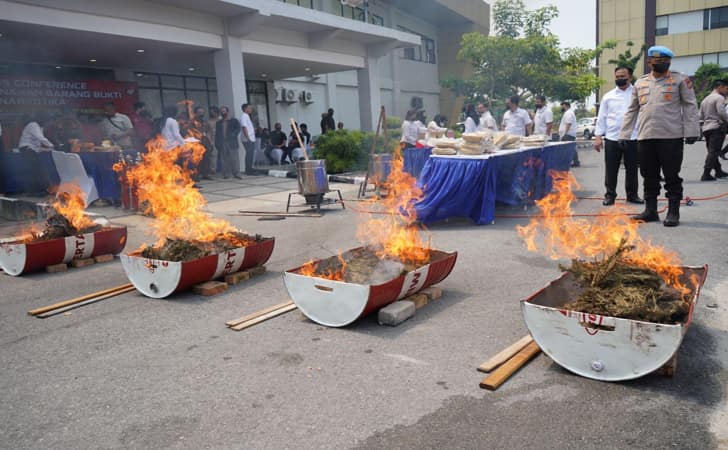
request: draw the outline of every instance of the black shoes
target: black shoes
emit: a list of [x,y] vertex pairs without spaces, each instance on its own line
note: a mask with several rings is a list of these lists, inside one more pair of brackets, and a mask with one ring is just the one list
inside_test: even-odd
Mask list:
[[626,201],[629,203],[638,204],[643,204],[646,202],[638,196],[636,195],[632,196],[628,196]]
[[715,174],[715,178],[724,178],[728,177],[728,173],[723,171],[721,170],[723,169],[718,169]]
[[602,203],[605,206],[609,206],[614,205],[615,201],[615,198],[609,196],[605,196],[605,197]]
[[664,227],[675,227],[679,225],[679,218],[680,218],[679,214],[680,200],[669,200],[668,207],[668,212],[666,218],[663,223]]
[[714,181],[717,179],[714,177],[710,174],[711,170],[707,169],[705,169],[700,179],[700,181]]
[[657,211],[657,198],[646,199],[646,203],[645,210],[641,214],[630,217],[633,221],[648,222],[656,222],[660,220]]

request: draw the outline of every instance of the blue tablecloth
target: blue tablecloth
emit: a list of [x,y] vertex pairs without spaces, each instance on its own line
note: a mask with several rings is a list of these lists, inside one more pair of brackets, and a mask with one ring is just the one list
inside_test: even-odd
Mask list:
[[[116,152],[93,152],[89,153],[78,153],[88,175],[94,179],[100,198],[116,201],[120,201],[121,191],[117,175],[113,170],[113,165],[118,159],[120,155]],[[27,192],[27,180],[37,176],[35,170],[22,154],[7,152],[0,152],[0,191],[9,194]],[[51,185],[56,185],[60,184],[60,178],[56,169],[51,152],[39,152],[38,155],[48,174]],[[129,154],[135,155],[136,151]]]
[[[20,193],[28,191],[28,181],[37,177],[36,170],[23,154],[10,152],[0,152],[0,192],[9,194]],[[39,152],[37,154],[40,162],[47,171],[51,184],[60,184],[60,178],[56,169],[50,152]]]
[[528,204],[543,197],[551,191],[551,181],[549,170],[568,171],[577,145],[571,142],[540,147],[523,149],[515,153],[496,155],[486,158],[440,157],[428,158],[418,182],[424,191],[424,198],[416,206],[418,217],[421,221],[427,223],[451,217],[470,217],[476,224],[485,224],[494,222],[496,202],[514,205]]
[[420,177],[421,172],[430,156],[432,151],[432,147],[425,147],[421,148],[405,148],[403,154],[403,170],[416,178]]

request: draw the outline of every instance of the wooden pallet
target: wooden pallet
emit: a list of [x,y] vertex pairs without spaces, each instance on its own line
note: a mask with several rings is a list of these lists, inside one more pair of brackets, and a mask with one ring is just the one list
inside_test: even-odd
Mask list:
[[110,254],[105,254],[94,257],[79,259],[74,259],[69,263],[63,263],[52,265],[46,266],[45,271],[48,273],[58,273],[67,271],[68,267],[79,268],[90,266],[94,264],[101,263],[110,262],[115,259],[114,255]]
[[265,266],[258,266],[226,275],[222,280],[213,280],[194,285],[192,289],[196,294],[204,296],[211,296],[219,294],[227,290],[229,286],[243,282],[257,276],[261,275],[266,272]]

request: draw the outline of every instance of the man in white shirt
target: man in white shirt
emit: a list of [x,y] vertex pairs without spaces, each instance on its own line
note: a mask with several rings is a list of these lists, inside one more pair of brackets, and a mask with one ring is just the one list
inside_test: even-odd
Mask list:
[[[575,114],[570,108],[570,103],[566,101],[561,103],[562,117],[560,124],[559,131],[560,141],[576,141],[576,129],[577,127]],[[580,162],[578,156],[578,151],[575,151],[571,166],[574,167],[580,167]]]
[[40,112],[36,114],[35,119],[26,124],[22,131],[18,146],[25,162],[27,166],[33,169],[33,176],[23,181],[23,191],[28,194],[43,195],[47,195],[47,189],[51,183],[50,176],[45,165],[37,152],[53,150],[53,145],[44,135],[42,127],[48,124],[51,120],[50,115],[44,112]]
[[551,138],[553,122],[553,112],[546,105],[546,98],[542,95],[537,95],[535,98],[535,105],[536,107],[534,121],[534,134],[539,135],[546,135],[550,140]]
[[135,134],[133,126],[129,117],[123,114],[116,112],[116,108],[114,102],[108,102],[103,106],[104,114],[104,118],[101,123],[101,128],[105,139],[109,139],[125,150],[133,150],[133,146],[132,139]]
[[242,113],[240,121],[241,123],[241,138],[245,151],[245,175],[254,175],[256,174],[253,168],[255,149],[255,143],[256,139],[254,126],[251,119],[250,115],[253,111],[252,105],[246,103],[242,105]]
[[625,186],[627,202],[638,204],[645,203],[638,195],[638,174],[637,133],[636,123],[630,140],[623,146],[619,145],[619,135],[625,112],[630,103],[633,89],[631,82],[633,72],[632,68],[620,66],[615,69],[615,83],[617,87],[604,95],[600,104],[595,131],[594,149],[599,153],[604,146],[605,168],[605,186],[606,190],[603,205],[608,206],[614,204],[617,196],[616,189],[620,164],[623,159],[626,171],[625,178]]
[[487,106],[483,103],[479,103],[477,106],[477,110],[480,116],[479,123],[477,129],[479,131],[491,130],[492,131],[497,131],[497,125],[495,120],[489,111]]
[[533,123],[528,112],[518,106],[520,101],[519,96],[511,96],[506,103],[508,109],[504,115],[502,122],[502,129],[508,133],[513,135],[524,136],[531,133]]

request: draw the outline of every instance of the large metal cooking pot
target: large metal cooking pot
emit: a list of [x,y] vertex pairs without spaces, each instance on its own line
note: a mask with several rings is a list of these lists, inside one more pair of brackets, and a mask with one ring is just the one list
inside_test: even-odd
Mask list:
[[386,181],[391,171],[392,163],[392,154],[371,154],[369,160],[369,175],[373,182],[378,185]]
[[299,190],[299,194],[306,196],[326,193],[329,191],[328,178],[326,171],[326,160],[305,160],[296,162],[297,175]]

